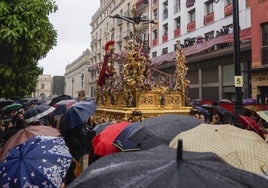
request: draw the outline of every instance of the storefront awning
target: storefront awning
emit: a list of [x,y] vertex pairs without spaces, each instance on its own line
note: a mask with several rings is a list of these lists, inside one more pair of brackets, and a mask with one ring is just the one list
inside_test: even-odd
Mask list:
[[[225,35],[200,43],[184,48],[184,55],[186,56],[190,56],[196,54],[197,54],[214,46],[214,45],[226,43],[232,43],[233,41],[233,33],[230,34],[226,35]],[[161,56],[156,57],[152,59],[152,65],[156,66],[161,64],[164,62],[174,61],[176,57],[176,51],[174,51],[167,54],[165,54]],[[240,41],[250,40],[251,38],[251,28],[246,28],[248,29],[241,30],[240,33]]]

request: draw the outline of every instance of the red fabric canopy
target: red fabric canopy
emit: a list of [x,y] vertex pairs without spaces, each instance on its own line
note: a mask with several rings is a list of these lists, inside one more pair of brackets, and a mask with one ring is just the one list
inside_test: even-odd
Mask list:
[[[195,45],[184,48],[184,55],[187,56],[188,56],[199,53],[212,47],[217,44],[229,43],[233,42],[233,33],[225,35],[200,43],[196,44]],[[154,66],[162,64],[164,62],[173,61],[176,57],[176,51],[174,51],[167,54],[165,54],[161,56],[156,57],[152,59],[152,65],[154,65]],[[240,40],[242,41],[251,39],[251,28],[246,28],[248,29],[241,30],[240,33]]]

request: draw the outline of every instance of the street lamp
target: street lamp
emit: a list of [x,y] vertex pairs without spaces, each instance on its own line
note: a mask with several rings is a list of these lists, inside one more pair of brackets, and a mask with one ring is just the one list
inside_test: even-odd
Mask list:
[[81,86],[83,90],[83,85],[84,73],[82,73],[81,76]]
[[72,78],[72,97],[73,99],[73,95],[74,85],[74,78]]
[[[234,48],[234,54],[233,58],[234,64],[234,71],[235,75],[234,79],[235,91],[235,100],[234,107],[235,117],[237,120],[237,116],[241,114],[242,114],[243,110],[242,101],[242,95],[243,79],[241,75],[240,55],[240,36],[239,17],[239,7],[238,0],[233,0],[233,28]],[[220,1],[218,0],[212,0],[216,3],[218,3]]]
[[239,17],[239,9],[238,0],[233,0],[233,27],[234,47],[234,53],[235,77],[234,82],[235,80],[235,105],[234,103],[235,116],[241,115],[243,111],[242,100],[242,92],[241,92],[243,84],[243,79],[241,75],[240,55],[240,36]]

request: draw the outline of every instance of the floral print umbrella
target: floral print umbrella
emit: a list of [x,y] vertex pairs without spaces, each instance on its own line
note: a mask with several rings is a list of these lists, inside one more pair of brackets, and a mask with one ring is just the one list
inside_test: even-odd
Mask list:
[[17,146],[10,150],[8,154],[2,163],[0,163],[0,185],[3,187],[60,187],[70,165],[72,161],[72,158],[64,141],[62,137],[44,136],[34,136],[27,141],[22,144]]

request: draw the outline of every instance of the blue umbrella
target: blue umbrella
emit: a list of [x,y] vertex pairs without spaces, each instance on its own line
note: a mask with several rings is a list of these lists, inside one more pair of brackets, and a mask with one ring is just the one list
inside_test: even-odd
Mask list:
[[34,136],[27,141],[22,144],[17,146],[9,151],[8,155],[0,165],[0,184],[4,187],[60,187],[70,165],[72,161],[72,157],[69,152],[68,148],[64,142],[63,138],[59,137],[45,136]]
[[55,110],[55,108],[47,105],[38,105],[34,106],[25,111],[24,116],[25,121],[28,123],[39,121],[40,119],[46,116]]
[[64,114],[61,121],[61,125],[60,128],[62,132],[63,133],[76,127],[83,124],[86,120],[87,121],[90,116],[93,115],[96,109],[96,102],[94,101],[80,101],[71,106]]
[[193,108],[196,108],[200,114],[201,114],[207,117],[210,115],[209,111],[205,108],[201,106],[196,106]]
[[54,108],[55,106],[55,110],[53,111],[53,115],[55,116],[62,115],[74,104],[77,102],[75,99],[68,99],[60,101],[53,105]]
[[117,147],[122,151],[136,151],[141,150],[139,146],[138,148],[138,145],[133,142],[134,141],[129,140],[130,135],[131,135],[137,126],[141,122],[134,122],[136,123],[132,123],[125,128],[123,130],[116,138],[113,143],[113,145]]

